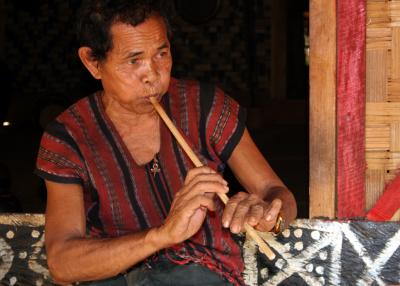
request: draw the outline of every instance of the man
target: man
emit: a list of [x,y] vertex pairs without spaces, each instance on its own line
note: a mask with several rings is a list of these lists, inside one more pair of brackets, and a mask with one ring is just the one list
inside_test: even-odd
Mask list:
[[[90,281],[97,285],[244,285],[242,277],[243,264],[239,247],[231,237],[231,233],[240,233],[245,222],[262,231],[271,231],[283,219],[287,224],[296,217],[296,206],[294,198],[261,155],[245,128],[243,111],[237,103],[217,88],[210,88],[193,81],[182,81],[170,77],[172,62],[167,21],[160,8],[150,1],[119,1],[93,0],[83,6],[78,27],[81,43],[78,53],[81,60],[93,77],[101,81],[104,90],[81,100],[69,108],[50,125],[43,136],[39,152],[36,173],[45,179],[48,192],[46,215],[46,246],[49,269],[56,281],[63,283]],[[165,125],[161,122],[150,101],[149,97],[155,97],[164,107],[183,133],[206,166],[195,168],[179,147]],[[228,164],[239,181],[249,193],[241,192],[231,198],[225,208],[214,193],[228,193],[228,184],[218,172],[223,168],[224,162]]]

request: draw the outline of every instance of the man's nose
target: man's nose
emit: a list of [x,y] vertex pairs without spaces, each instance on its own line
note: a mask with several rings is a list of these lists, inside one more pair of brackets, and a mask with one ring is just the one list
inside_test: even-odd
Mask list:
[[145,68],[143,79],[143,82],[147,84],[151,84],[158,80],[159,74],[158,67],[156,63],[152,60],[148,62]]

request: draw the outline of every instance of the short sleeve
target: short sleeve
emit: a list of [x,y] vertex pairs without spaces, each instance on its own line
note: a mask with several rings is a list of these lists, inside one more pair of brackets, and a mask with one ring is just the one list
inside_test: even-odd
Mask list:
[[233,99],[220,89],[212,85],[206,84],[200,84],[200,92],[202,115],[201,115],[205,122],[205,126],[200,127],[205,129],[201,132],[208,149],[210,153],[214,153],[222,162],[226,162],[239,142],[243,134],[245,129],[246,111]]
[[81,184],[87,179],[87,174],[83,160],[78,147],[76,143],[63,124],[57,121],[54,121],[48,125],[42,137],[39,149],[34,173],[44,179],[60,183]]

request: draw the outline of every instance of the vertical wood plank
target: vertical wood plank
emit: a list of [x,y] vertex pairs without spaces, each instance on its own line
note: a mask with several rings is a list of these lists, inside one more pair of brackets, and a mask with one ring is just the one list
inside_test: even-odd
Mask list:
[[347,218],[363,217],[365,214],[365,171],[366,167],[365,156],[365,87],[366,71],[365,67],[366,53],[365,39],[366,33],[366,4],[365,0],[347,0],[345,1],[337,1],[337,80],[336,104],[337,124],[337,217],[342,219]]
[[321,217],[335,218],[336,168],[336,110],[335,106],[336,98],[336,0],[310,0],[310,217]]

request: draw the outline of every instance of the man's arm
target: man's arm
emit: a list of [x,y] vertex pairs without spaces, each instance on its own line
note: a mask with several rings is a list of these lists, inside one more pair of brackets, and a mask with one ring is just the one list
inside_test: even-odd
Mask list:
[[237,233],[243,229],[244,221],[251,225],[262,231],[269,231],[275,224],[279,211],[282,214],[287,224],[294,220],[297,214],[297,209],[295,200],[293,195],[282,182],[269,165],[253,141],[246,129],[243,135],[228,161],[228,164],[238,180],[248,193],[239,193],[230,199],[225,209],[223,217],[223,223],[225,227],[230,227],[232,232]]
[[45,232],[46,236],[46,246],[48,266],[53,277],[58,283],[68,283],[78,281],[96,280],[113,276],[125,270],[160,249],[160,242],[154,234],[155,230],[153,229],[117,238],[107,239],[85,238],[86,222],[82,186],[73,184],[62,184],[46,181],[46,186],[48,191]]
[[86,237],[86,220],[82,186],[74,184],[63,184],[46,181],[47,193],[46,226],[45,224],[47,261],[52,277],[59,283],[69,283],[79,281],[85,281],[98,280],[114,276],[129,268],[159,250],[181,242],[189,238],[198,231],[204,220],[208,210],[215,210],[215,203],[213,197],[207,194],[217,192],[226,193],[228,189],[227,184],[219,174],[207,167],[200,167],[189,171],[182,188],[176,194],[171,206],[170,212],[162,225],[140,232],[120,237],[99,239]]

